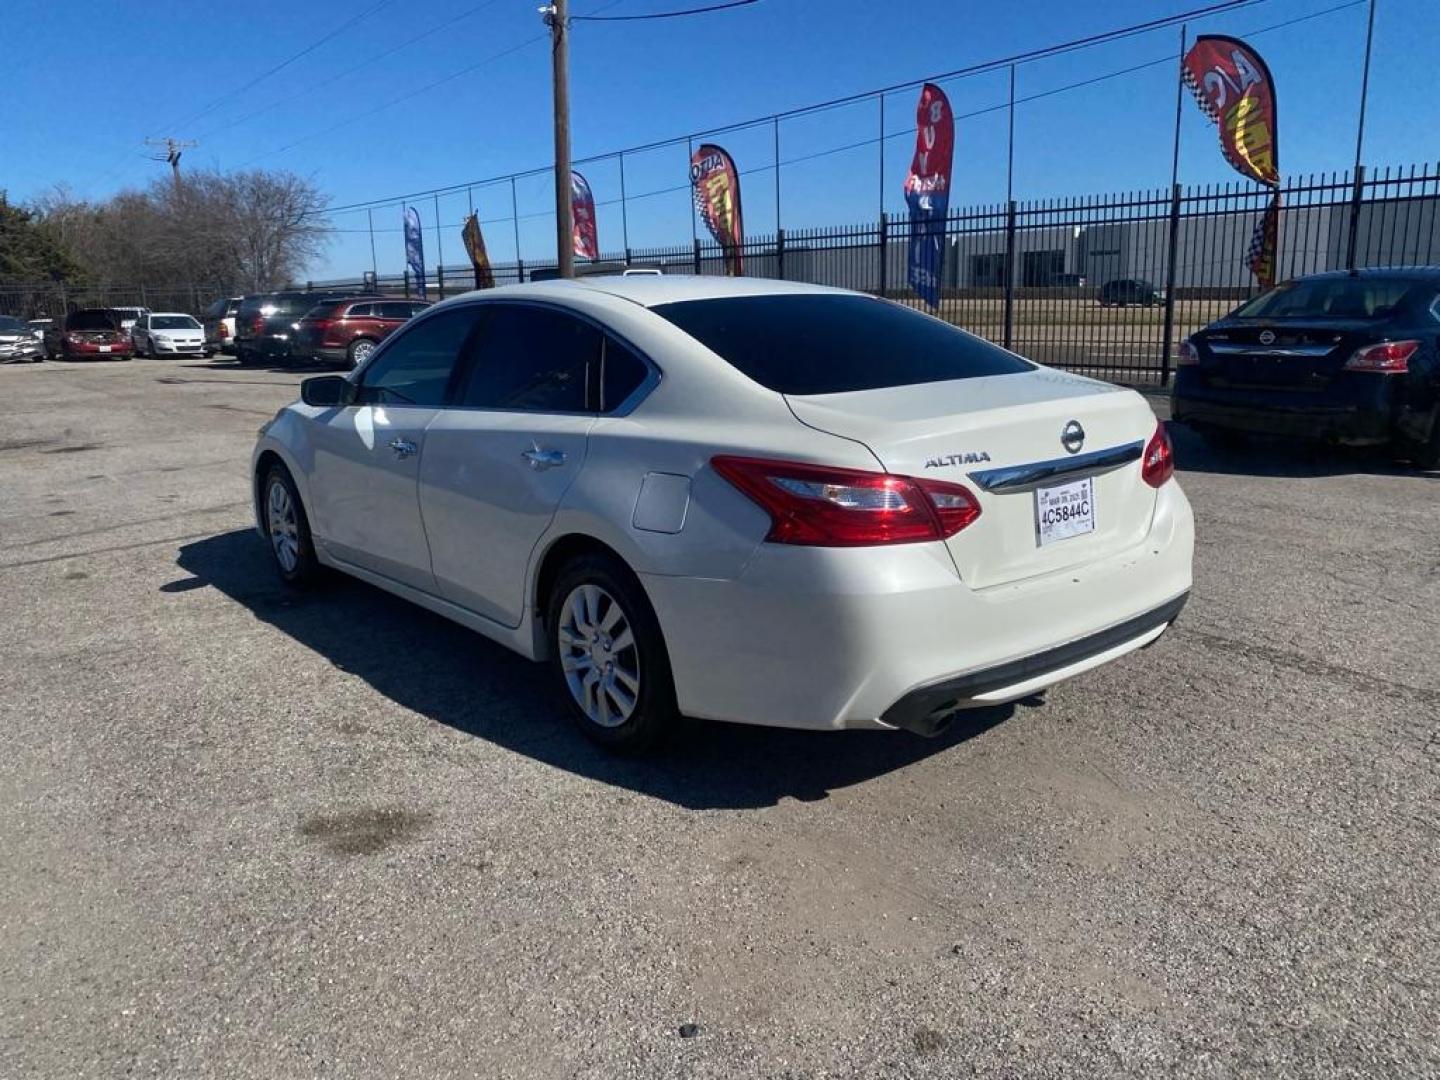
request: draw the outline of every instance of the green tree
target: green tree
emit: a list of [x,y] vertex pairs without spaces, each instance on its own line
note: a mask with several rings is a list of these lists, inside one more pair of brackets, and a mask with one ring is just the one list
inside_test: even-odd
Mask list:
[[0,284],[25,284],[57,281],[72,282],[80,279],[81,269],[62,248],[45,224],[28,209],[10,204],[4,191],[0,189]]

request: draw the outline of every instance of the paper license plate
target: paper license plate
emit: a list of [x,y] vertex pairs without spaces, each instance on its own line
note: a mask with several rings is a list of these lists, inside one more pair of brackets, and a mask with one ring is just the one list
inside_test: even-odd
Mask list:
[[107,345],[100,345],[97,350],[101,353],[111,353],[111,346]]
[[1093,532],[1095,527],[1095,507],[1092,477],[1062,485],[1038,488],[1035,493],[1036,524],[1038,543],[1042,547],[1061,540]]

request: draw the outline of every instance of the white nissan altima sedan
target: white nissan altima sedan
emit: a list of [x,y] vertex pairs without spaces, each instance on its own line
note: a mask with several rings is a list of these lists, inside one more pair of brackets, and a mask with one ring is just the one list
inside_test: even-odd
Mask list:
[[1171,443],[1145,401],[1133,391],[1039,366],[923,313],[859,293],[769,280],[630,276],[536,283],[468,294],[436,305],[389,338],[353,373],[306,380],[301,397],[262,428],[252,461],[257,521],[285,581],[305,585],[325,566],[341,570],[442,614],[533,659],[549,661],[583,731],[610,747],[640,749],[662,735],[678,715],[797,728],[897,728],[934,735],[963,708],[1017,699],[1153,642],[1177,616],[1191,587],[1193,516],[1173,474]]

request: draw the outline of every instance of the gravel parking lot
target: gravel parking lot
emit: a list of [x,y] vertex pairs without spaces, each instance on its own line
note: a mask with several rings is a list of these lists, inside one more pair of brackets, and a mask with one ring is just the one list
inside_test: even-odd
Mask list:
[[540,670],[453,625],[357,582],[298,597],[281,588],[249,523],[248,461],[255,428],[295,393],[298,373],[238,368],[222,359],[0,367],[9,425],[0,442],[0,712],[6,739],[0,759],[0,1077],[227,1076],[801,1077],[1440,1075],[1440,480],[1362,457],[1259,450],[1218,457],[1181,432],[1177,457],[1199,522],[1195,594],[1179,625],[1154,647],[1052,690],[1044,702],[984,714],[939,741],[870,733],[812,735],[710,725],[647,761],[608,759],[574,734]]

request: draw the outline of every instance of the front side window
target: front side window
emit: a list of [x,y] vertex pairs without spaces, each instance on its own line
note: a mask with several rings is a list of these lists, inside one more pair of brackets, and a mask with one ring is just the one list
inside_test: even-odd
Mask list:
[[651,308],[758,384],[783,394],[810,395],[848,392],[1033,371],[1035,365],[945,322],[891,302],[860,295],[797,293],[730,297],[666,303]]
[[447,311],[396,332],[389,343],[363,371],[359,399],[362,403],[438,407],[444,404],[447,385],[462,347],[471,333],[480,315],[477,307],[462,307]]
[[600,361],[602,334],[596,327],[564,312],[536,306],[497,303],[483,306],[492,309],[472,351],[470,369],[456,404],[472,408],[524,410],[542,412],[585,412],[589,404],[588,384]]

